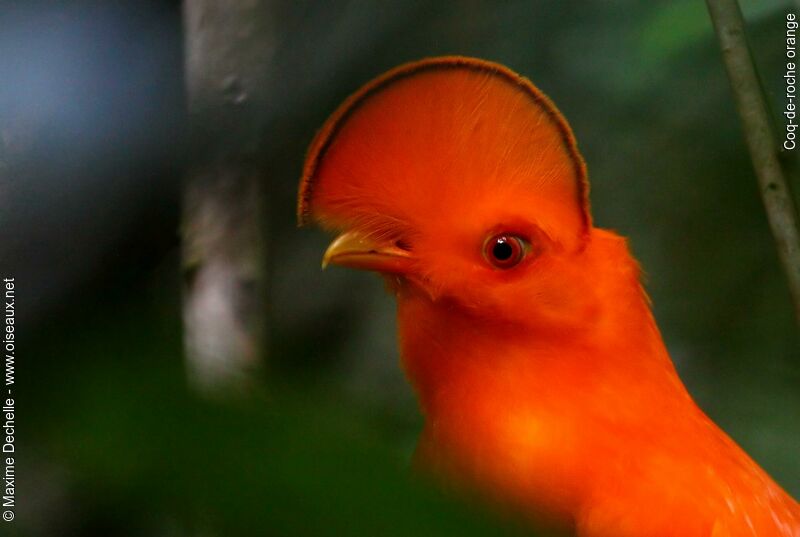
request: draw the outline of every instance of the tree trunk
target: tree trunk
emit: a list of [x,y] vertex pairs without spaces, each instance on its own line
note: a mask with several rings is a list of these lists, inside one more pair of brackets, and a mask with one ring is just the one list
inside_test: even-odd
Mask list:
[[273,48],[266,0],[184,0],[184,20],[190,142],[183,200],[182,235],[182,262],[185,282],[183,310],[186,358],[190,382],[202,392],[215,394],[245,391],[255,383],[255,375],[263,368],[266,340],[265,253],[265,191],[267,175],[259,155],[263,154],[263,138],[267,121],[266,70]]

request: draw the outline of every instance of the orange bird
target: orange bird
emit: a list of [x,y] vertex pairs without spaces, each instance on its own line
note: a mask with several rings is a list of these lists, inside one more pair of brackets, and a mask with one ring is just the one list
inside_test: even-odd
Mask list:
[[313,222],[339,234],[324,255],[323,262],[381,273],[397,299],[402,365],[417,394],[426,421],[417,452],[420,463],[448,481],[477,490],[494,501],[533,518],[546,517],[582,537],[687,537],[800,536],[800,506],[696,406],[675,371],[640,283],[640,270],[621,236],[592,226],[585,165],[569,126],[552,102],[526,79],[500,65],[470,58],[444,56],[403,65],[375,79],[346,100],[324,125],[309,148],[300,187],[298,212],[301,223]]

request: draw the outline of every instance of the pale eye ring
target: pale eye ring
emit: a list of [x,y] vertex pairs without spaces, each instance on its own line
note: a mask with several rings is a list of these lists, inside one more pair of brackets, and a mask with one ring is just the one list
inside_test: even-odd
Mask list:
[[501,233],[492,236],[485,242],[483,254],[487,261],[494,267],[500,269],[508,269],[514,267],[525,257],[526,251],[526,241],[518,236],[508,233]]

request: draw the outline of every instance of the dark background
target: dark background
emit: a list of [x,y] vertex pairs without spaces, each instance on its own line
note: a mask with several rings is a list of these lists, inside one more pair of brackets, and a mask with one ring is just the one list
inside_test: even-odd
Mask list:
[[[268,172],[271,346],[264,393],[226,404],[204,401],[187,390],[181,352],[178,234],[181,169],[192,156],[186,144],[180,3],[141,0],[122,2],[0,2],[0,258],[4,277],[16,277],[20,342],[17,349],[18,415],[17,519],[10,527],[17,535],[494,535],[499,531],[490,516],[442,496],[409,477],[408,462],[421,421],[397,363],[393,303],[376,277],[338,269],[318,271],[328,236],[294,226],[295,193],[304,152],[315,131],[340,101],[367,80],[402,62],[439,54],[474,55],[509,65],[550,95],[571,123],[589,167],[595,223],[626,235],[644,268],[655,314],[680,373],[698,403],[796,498],[800,493],[800,347],[788,297],[704,2],[598,1],[325,2],[275,0],[269,64],[271,109],[264,151]],[[743,1],[752,47],[780,129],[782,124],[785,15],[794,4],[772,0]]]

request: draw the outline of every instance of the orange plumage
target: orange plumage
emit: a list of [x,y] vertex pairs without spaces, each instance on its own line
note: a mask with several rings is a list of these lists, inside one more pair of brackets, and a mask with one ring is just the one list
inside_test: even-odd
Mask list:
[[336,111],[311,144],[300,189],[299,216],[341,234],[326,253],[324,261],[383,273],[397,297],[402,366],[416,390],[426,422],[418,450],[420,461],[447,480],[479,488],[484,494],[519,511],[565,524],[582,537],[651,537],[800,536],[800,506],[697,407],[680,381],[666,350],[639,281],[639,270],[622,237],[591,225],[585,167],[568,124],[547,97],[524,78],[499,65],[471,58],[445,57],[404,65],[367,84]]

